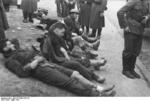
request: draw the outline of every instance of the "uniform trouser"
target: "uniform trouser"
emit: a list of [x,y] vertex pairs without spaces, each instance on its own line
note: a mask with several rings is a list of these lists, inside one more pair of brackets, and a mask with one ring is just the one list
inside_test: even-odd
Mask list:
[[[60,70],[60,71],[52,67],[46,66],[42,67],[38,67],[34,70],[32,74],[33,76],[34,77],[45,83],[55,86],[59,87],[63,89],[67,90],[80,96],[98,96],[98,92],[94,91],[93,92],[91,88],[87,88],[81,84],[81,83],[74,79],[70,78],[71,77],[67,74],[64,74],[67,72],[64,72],[66,70],[63,70],[63,72]],[[68,73],[68,70],[67,71]]]
[[6,38],[4,30],[0,25],[0,51],[1,53],[4,43],[4,42]]
[[87,79],[90,80],[94,80],[92,79],[97,80],[98,78],[99,77],[92,72],[93,71],[88,70],[88,68],[86,68],[86,67],[82,65],[78,62],[71,60],[69,61],[67,61],[60,64],[61,65],[67,68],[78,71],[79,73]]
[[142,41],[143,37],[142,35],[138,35],[130,32],[124,32],[124,43],[123,58],[123,70],[127,71],[125,70],[129,70],[128,71],[134,70],[137,56],[140,54],[141,49],[142,45]]

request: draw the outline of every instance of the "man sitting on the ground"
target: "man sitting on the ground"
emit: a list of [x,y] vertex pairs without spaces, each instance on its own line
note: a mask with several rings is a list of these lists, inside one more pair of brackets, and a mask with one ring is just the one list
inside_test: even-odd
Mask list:
[[[67,48],[65,42],[65,40],[63,38],[65,31],[65,25],[61,23],[58,22],[51,26],[50,31],[49,29],[48,37],[46,37],[44,41],[43,46],[41,49],[41,53],[42,52],[44,57],[48,60],[55,63],[65,67],[68,68],[78,71],[80,73],[89,80],[95,80],[99,82],[104,82],[105,80],[105,79],[101,77],[101,78],[96,75],[96,74],[89,70],[84,66],[78,62],[74,60],[72,60],[70,56],[69,56],[67,52]],[[52,51],[53,50],[55,51]]]

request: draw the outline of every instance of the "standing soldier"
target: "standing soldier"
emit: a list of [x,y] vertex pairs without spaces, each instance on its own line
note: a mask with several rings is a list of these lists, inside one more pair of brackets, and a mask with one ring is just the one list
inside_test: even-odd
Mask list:
[[2,48],[4,44],[5,39],[6,39],[4,30],[5,32],[6,28],[7,30],[9,26],[8,25],[8,24],[6,16],[5,11],[2,0],[0,0],[0,52],[2,52]]
[[84,27],[86,27],[86,32],[88,35],[89,31],[89,27],[90,15],[91,11],[90,13],[91,9],[92,3],[93,0],[78,0],[79,4],[80,13],[79,16],[79,21],[82,28],[84,31]]
[[101,35],[102,27],[106,26],[105,25],[104,12],[107,8],[106,5],[107,7],[107,0],[94,0],[94,3],[93,1],[91,10],[90,23],[90,27],[92,28],[92,32],[91,37],[95,37],[96,35],[97,29],[98,31],[97,39],[98,38],[99,39]]
[[147,1],[145,0],[133,0],[131,1],[126,3],[126,5],[121,8],[117,13],[119,22],[121,28],[124,29],[124,37],[125,47],[123,53],[123,69],[122,73],[126,76],[132,79],[136,78],[140,78],[140,75],[135,72],[135,67],[136,59],[139,54],[141,50],[142,43],[142,39],[144,30],[144,26],[145,27],[147,22],[150,17],[148,14],[149,14],[149,6]]

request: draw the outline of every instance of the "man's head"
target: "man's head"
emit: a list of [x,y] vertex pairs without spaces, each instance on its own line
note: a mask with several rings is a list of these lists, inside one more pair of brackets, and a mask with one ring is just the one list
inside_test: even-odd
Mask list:
[[3,57],[7,57],[6,58],[10,56],[11,54],[12,53],[17,50],[20,49],[20,45],[18,40],[16,39],[9,40],[7,39],[4,43],[4,45],[2,51],[3,49],[2,54],[5,56]]
[[18,40],[17,39],[13,39],[11,40],[6,40],[4,44],[3,51],[10,51],[8,50],[14,51],[20,48],[20,45]]
[[66,27],[63,23],[59,22],[58,22],[54,24],[50,27],[49,31],[50,31],[54,32],[57,36],[62,37],[65,35]]
[[76,9],[72,9],[69,14],[70,14],[70,16],[76,20],[78,20],[79,15],[79,11]]
[[2,53],[5,58],[8,58],[13,55],[13,53],[18,51],[19,50],[27,50],[37,54],[38,53],[40,52],[34,47],[36,46],[30,45],[26,45],[24,48],[20,47],[20,44],[18,39],[10,39],[12,40],[7,39],[4,44],[3,51]]

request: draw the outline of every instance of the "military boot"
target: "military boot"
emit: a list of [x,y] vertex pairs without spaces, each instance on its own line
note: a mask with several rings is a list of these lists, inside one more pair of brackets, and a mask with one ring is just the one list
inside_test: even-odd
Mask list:
[[135,76],[131,73],[130,68],[132,67],[131,62],[131,57],[127,58],[123,56],[122,61],[123,59],[122,63],[123,61],[123,69],[122,74],[129,78],[134,79],[135,79]]
[[137,57],[136,56],[132,56],[132,60],[131,64],[132,62],[131,72],[135,77],[140,79],[141,78],[139,74],[135,72],[135,68],[136,60]]

